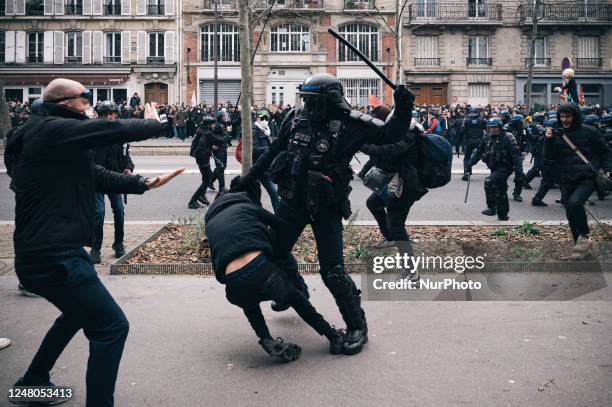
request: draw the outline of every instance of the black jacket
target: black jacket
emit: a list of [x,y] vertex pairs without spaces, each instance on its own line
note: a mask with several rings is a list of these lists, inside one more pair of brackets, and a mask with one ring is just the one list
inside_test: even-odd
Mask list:
[[522,161],[523,159],[516,140],[513,134],[509,132],[503,132],[497,136],[485,135],[477,148],[473,152],[468,162],[468,167],[472,167],[481,160],[485,163],[490,170],[494,171],[502,168],[506,168],[514,171],[517,175],[522,176],[523,172]]
[[288,224],[252,201],[246,192],[233,192],[222,195],[213,202],[207,211],[205,217],[205,231],[210,247],[213,267],[217,280],[222,283],[224,282],[225,270],[229,263],[243,254],[261,249],[268,258],[273,258],[273,233],[269,230],[268,225],[276,229],[286,226]]
[[212,153],[212,149],[214,145],[222,145],[225,141],[225,137],[218,135],[208,128],[200,127],[197,131],[191,145],[190,155],[198,161],[203,161],[210,160]]
[[473,143],[480,142],[484,135],[487,123],[485,119],[474,113],[470,113],[464,121],[463,126],[465,137],[465,143]]
[[115,145],[104,146],[96,148],[94,158],[95,162],[108,170],[122,173],[125,169],[134,170],[134,165],[128,152],[127,145],[124,155],[124,144],[113,144]]
[[95,192],[112,193],[142,193],[147,189],[141,176],[128,176],[112,172],[94,164],[92,149],[106,145],[146,139],[160,135],[161,125],[154,120],[90,120],[85,116],[75,113],[56,105],[47,105],[45,114],[35,114],[21,127],[15,130],[5,149],[5,163],[11,163],[12,188],[15,193],[15,221],[14,244],[16,254],[31,254],[42,251],[69,249],[91,245],[94,227]]
[[592,170],[571,148],[564,140],[560,134],[565,134],[591,163],[596,168],[612,169],[612,153],[610,148],[601,134],[595,128],[582,124],[582,117],[578,106],[570,103],[565,105],[571,107],[573,117],[572,126],[568,129],[564,129],[560,123],[555,135],[551,138],[545,138],[543,155],[545,160],[556,165],[558,169],[561,181],[571,182],[585,179],[594,178],[595,174]]

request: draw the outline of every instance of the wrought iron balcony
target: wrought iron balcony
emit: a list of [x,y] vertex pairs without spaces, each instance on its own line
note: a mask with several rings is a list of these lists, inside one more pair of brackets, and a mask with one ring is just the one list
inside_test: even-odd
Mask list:
[[345,0],[344,3],[344,10],[375,10],[375,1],[373,0]]
[[163,56],[158,56],[154,57],[150,56],[148,57],[147,58],[147,64],[164,64],[165,62],[165,57]]
[[104,15],[121,15],[121,5],[119,1],[117,0],[116,2],[112,3],[108,3],[103,5],[103,11]]
[[217,10],[222,11],[237,11],[238,7],[237,0],[204,0],[204,4],[203,6],[204,10],[215,10],[215,2],[216,4]]
[[[549,67],[551,64],[551,58],[534,58],[534,67],[545,67],[543,66]],[[526,69],[529,65],[530,58],[525,58],[525,65]]]
[[104,57],[103,58],[103,63],[106,64],[117,64],[121,63],[121,56],[106,56]]
[[440,66],[440,58],[414,58],[414,65],[417,66]]
[[82,56],[66,56],[64,60],[64,63],[67,64],[81,64],[82,62]]
[[[277,0],[273,7],[273,10],[323,10],[323,0]],[[256,0],[253,5],[254,9],[268,9],[273,2],[273,0]]]
[[583,67],[601,67],[603,62],[602,58],[576,58],[576,66]]
[[467,58],[467,65],[470,66],[491,66],[492,64],[492,58]]
[[68,15],[82,15],[82,5],[80,4],[66,4],[65,7],[65,14]]
[[487,24],[502,24],[502,5],[497,3],[492,2],[483,4],[469,3],[439,3],[432,1],[422,3],[410,4],[408,11],[408,24],[419,24],[426,23],[462,25]]
[[519,7],[520,20],[522,24],[531,24],[534,13],[539,20],[538,23],[552,23],[556,24],[561,23],[573,24],[583,22],[606,24],[612,22],[612,5],[604,1],[596,2],[575,1],[571,2],[551,3],[541,3],[536,11],[535,5],[531,2],[522,3]]
[[28,55],[26,59],[26,62],[29,64],[38,64],[43,63],[43,56],[41,55]]
[[152,16],[163,15],[165,14],[165,5],[162,3],[158,4],[151,4],[147,5],[147,14]]

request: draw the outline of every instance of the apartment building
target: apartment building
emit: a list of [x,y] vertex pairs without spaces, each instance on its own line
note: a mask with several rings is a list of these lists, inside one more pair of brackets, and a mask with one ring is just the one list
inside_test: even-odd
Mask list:
[[5,82],[6,96],[11,99],[32,100],[40,96],[46,84],[56,77],[67,77],[79,81],[93,91],[93,102],[110,99],[117,101],[128,100],[136,91],[144,100],[165,103],[176,103],[180,97],[177,76],[177,49],[176,4],[174,0],[0,0],[0,76]]

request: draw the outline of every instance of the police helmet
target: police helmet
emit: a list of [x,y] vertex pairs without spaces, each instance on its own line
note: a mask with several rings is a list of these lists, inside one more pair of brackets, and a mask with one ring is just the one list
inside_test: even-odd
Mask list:
[[500,117],[505,118],[509,118],[510,116],[510,112],[506,110],[500,112]]
[[343,87],[339,80],[333,75],[326,73],[318,73],[307,78],[299,87],[297,93],[306,100],[315,99],[319,103],[324,102],[327,106],[331,106],[348,112],[352,109],[344,97]]
[[501,133],[502,131],[503,123],[500,118],[496,117],[493,117],[487,121],[486,127],[487,129],[487,133],[493,135],[497,135]]
[[612,126],[612,115],[608,114],[601,117],[600,122],[601,127],[605,127]]
[[547,114],[547,118],[549,118],[549,119],[553,117],[556,118],[557,116],[557,112],[555,111],[549,111]]
[[553,128],[557,127],[557,122],[558,124],[556,117],[554,118],[550,118],[545,121],[544,124],[545,127],[549,127]]
[[583,117],[591,114],[593,110],[592,107],[588,106],[581,106],[580,109],[580,111],[583,116]]
[[545,118],[544,114],[540,112],[537,112],[532,115],[532,121],[537,123],[541,124],[544,122]]
[[524,118],[523,116],[519,114],[514,114],[516,115],[511,116],[510,120],[512,123],[519,124],[519,123],[522,124],[524,120]]
[[205,127],[216,123],[216,121],[214,117],[210,116],[204,116],[201,121],[201,125]]
[[600,121],[600,120],[599,116],[592,114],[590,114],[586,116],[583,121],[584,124],[593,126],[594,125],[598,125]]
[[220,123],[225,123],[223,124],[229,123],[230,119],[228,112],[220,111],[216,113],[216,121]]
[[468,112],[470,114],[475,114],[479,115],[481,111],[481,109],[476,107],[471,107]]
[[97,114],[102,115],[114,112],[119,114],[119,111],[117,106],[114,101],[108,100],[101,102],[97,107]]

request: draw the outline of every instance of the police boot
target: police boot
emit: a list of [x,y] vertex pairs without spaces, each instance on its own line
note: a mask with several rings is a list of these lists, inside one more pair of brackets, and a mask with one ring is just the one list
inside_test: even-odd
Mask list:
[[485,210],[481,211],[481,213],[487,216],[495,216],[496,214],[497,213],[495,208],[486,208]]
[[285,342],[280,336],[275,340],[269,338],[260,340],[259,343],[267,353],[271,356],[280,358],[287,362],[294,361],[298,359],[301,353],[301,348],[297,345],[289,342]]
[[464,174],[461,179],[463,181],[468,181],[469,177],[469,174],[468,173],[464,173]]
[[484,183],[485,196],[487,209],[481,212],[488,216],[492,216],[496,214],[496,210],[493,208],[496,208],[497,190],[496,186],[490,177],[486,177]]
[[517,193],[513,193],[513,197],[514,201],[521,202],[523,201],[522,197],[518,194]]
[[115,243],[112,245],[113,251],[114,249],[115,258],[119,258],[125,255],[125,250],[124,246],[122,242],[118,242],[120,243]]
[[508,217],[509,209],[509,203],[507,193],[503,192],[504,193],[499,193],[497,197],[497,211],[498,219],[502,221],[506,221],[510,218]]
[[345,334],[343,330],[337,330],[332,325],[330,333],[326,336],[329,341],[330,345],[330,353],[336,355],[342,352],[343,343],[345,338]]
[[531,205],[534,206],[546,207],[548,205],[545,202],[539,199],[533,198],[531,202]]

